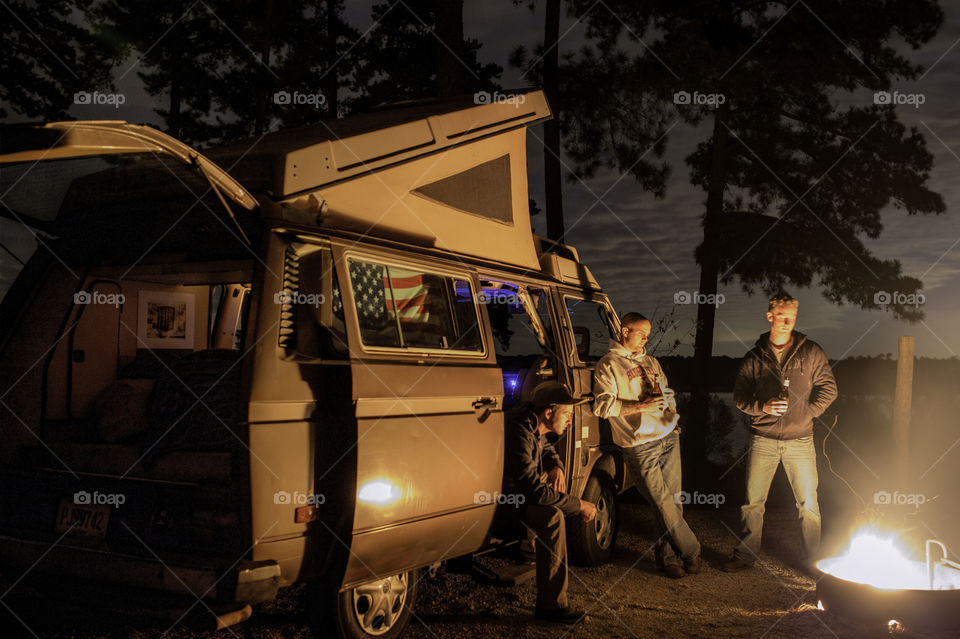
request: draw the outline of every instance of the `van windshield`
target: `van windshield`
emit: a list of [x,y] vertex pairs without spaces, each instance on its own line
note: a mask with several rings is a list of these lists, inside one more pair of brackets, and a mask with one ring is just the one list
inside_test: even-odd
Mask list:
[[249,256],[249,248],[224,214],[223,207],[209,183],[195,170],[168,156],[147,152],[139,153],[86,156],[37,162],[33,161],[0,165],[0,303],[4,300],[14,283],[41,248],[48,259],[68,265],[109,262],[132,264],[157,253],[178,254],[199,250],[221,257]]

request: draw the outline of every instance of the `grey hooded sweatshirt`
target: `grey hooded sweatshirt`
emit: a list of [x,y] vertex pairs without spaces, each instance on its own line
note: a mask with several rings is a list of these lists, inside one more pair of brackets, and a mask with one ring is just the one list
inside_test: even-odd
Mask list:
[[[620,447],[632,447],[661,439],[674,430],[679,418],[673,393],[669,391],[666,377],[657,359],[644,351],[634,354],[614,340],[610,340],[610,351],[599,360],[594,379],[594,414],[609,421],[614,441]],[[661,390],[669,399],[664,411],[650,410],[628,416],[621,416],[622,400],[643,401],[649,399],[654,388],[654,381],[660,384]]]
[[[734,399],[738,408],[752,417],[752,429],[755,434],[780,440],[795,439],[812,435],[814,418],[821,416],[838,396],[837,385],[828,360],[821,347],[801,333],[793,331],[793,346],[784,354],[782,363],[778,362],[769,343],[770,332],[764,333],[743,359],[735,382]],[[790,380],[787,412],[782,416],[768,415],[761,409],[766,401],[778,395],[786,378]]]

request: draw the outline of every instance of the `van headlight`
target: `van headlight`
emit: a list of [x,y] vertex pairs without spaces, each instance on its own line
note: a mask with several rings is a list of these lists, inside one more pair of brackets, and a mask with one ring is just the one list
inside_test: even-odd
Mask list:
[[375,479],[367,482],[360,487],[358,491],[358,500],[363,502],[381,506],[390,504],[396,502],[401,496],[401,490],[396,486],[387,480],[383,479]]

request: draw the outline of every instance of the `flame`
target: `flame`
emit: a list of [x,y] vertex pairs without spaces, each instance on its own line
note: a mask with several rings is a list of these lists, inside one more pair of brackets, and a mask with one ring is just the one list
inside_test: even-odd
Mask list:
[[817,566],[823,571],[845,580],[870,585],[880,589],[928,589],[928,577],[924,562],[911,560],[898,546],[893,535],[882,536],[872,531],[860,531],[854,536],[845,552],[839,556],[823,560]]
[[[817,565],[820,570],[845,580],[869,585],[879,589],[892,590],[914,589],[921,590],[929,589],[929,575],[925,562],[910,559],[908,554],[901,550],[894,534],[882,535],[876,531],[868,529],[857,532],[853,537],[847,549],[841,555],[820,561]],[[935,570],[935,584],[938,589],[960,588],[960,572],[938,564]]]

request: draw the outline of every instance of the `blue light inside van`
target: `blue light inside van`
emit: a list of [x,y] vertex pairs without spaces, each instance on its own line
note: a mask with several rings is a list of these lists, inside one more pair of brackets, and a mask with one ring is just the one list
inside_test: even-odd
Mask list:
[[505,391],[510,394],[516,391],[518,382],[519,373],[503,373],[504,387]]

